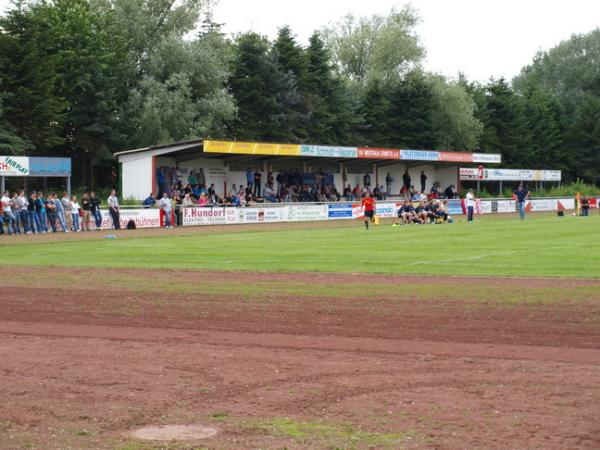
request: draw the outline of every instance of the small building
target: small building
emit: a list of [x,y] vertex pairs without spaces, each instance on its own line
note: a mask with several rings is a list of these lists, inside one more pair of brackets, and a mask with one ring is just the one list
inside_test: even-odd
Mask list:
[[266,182],[268,173],[272,173],[275,179],[280,172],[298,171],[304,174],[319,172],[326,174],[341,194],[345,185],[363,185],[363,176],[369,175],[372,186],[386,186],[386,178],[389,173],[393,180],[391,188],[392,195],[399,195],[403,182],[403,176],[406,170],[411,178],[411,183],[420,191],[422,174],[426,175],[426,191],[430,190],[433,184],[437,182],[442,190],[451,185],[458,187],[460,183],[460,166],[466,164],[501,164],[501,155],[497,154],[399,149],[310,145],[200,140],[164,145],[154,146],[115,153],[120,165],[121,185],[120,190],[123,198],[141,199],[159,191],[158,177],[179,178],[185,186],[191,173],[201,173],[207,186],[214,184],[218,195],[224,196],[230,193],[233,185],[246,185],[246,174],[248,170],[262,173],[262,183]]

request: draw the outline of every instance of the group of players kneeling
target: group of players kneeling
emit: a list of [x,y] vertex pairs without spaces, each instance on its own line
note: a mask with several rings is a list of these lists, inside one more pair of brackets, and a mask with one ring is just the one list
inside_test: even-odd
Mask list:
[[452,223],[453,219],[448,213],[447,201],[435,200],[426,200],[428,201],[418,202],[415,207],[411,201],[405,201],[398,211],[397,216],[394,220],[392,226],[397,227],[402,225],[417,224],[431,224]]

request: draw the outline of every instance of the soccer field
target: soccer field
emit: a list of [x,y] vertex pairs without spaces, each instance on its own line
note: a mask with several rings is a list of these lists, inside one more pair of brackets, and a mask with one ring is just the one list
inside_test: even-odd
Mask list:
[[264,225],[249,231],[235,227],[221,227],[218,233],[210,229],[188,229],[183,236],[176,230],[165,230],[158,236],[147,237],[141,229],[139,233],[121,232],[116,239],[102,239],[107,232],[65,242],[59,233],[51,242],[33,240],[26,242],[16,239],[2,239],[3,264],[97,267],[199,269],[242,271],[283,272],[289,271],[398,274],[600,278],[600,216],[583,218],[536,215],[522,222],[513,216],[487,216],[470,225],[462,218],[458,223],[449,225],[408,226],[393,228],[387,223],[365,230],[361,221],[327,223],[296,224],[291,230],[281,225]]
[[10,407],[0,408],[0,449],[57,448],[123,450],[244,449],[409,449],[600,448],[597,414],[600,395],[600,301],[599,216],[584,218],[535,215],[522,222],[513,216],[488,216],[472,224],[391,227],[389,222],[366,231],[361,221],[124,231],[107,240],[108,233],[1,237],[3,282],[0,291],[0,403]]

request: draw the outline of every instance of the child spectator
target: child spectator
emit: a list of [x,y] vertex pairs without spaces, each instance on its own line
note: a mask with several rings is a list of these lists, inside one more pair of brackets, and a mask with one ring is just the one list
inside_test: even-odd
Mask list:
[[73,231],[76,232],[80,232],[79,220],[80,216],[80,206],[77,200],[77,198],[74,194],[71,199],[71,209],[72,223]]

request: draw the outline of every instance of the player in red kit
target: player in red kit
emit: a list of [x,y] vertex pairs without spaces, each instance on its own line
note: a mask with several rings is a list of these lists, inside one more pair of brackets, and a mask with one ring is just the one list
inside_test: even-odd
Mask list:
[[375,200],[371,197],[369,193],[366,193],[362,201],[361,205],[364,209],[365,225],[367,230],[369,228],[369,222],[374,222],[375,206]]

